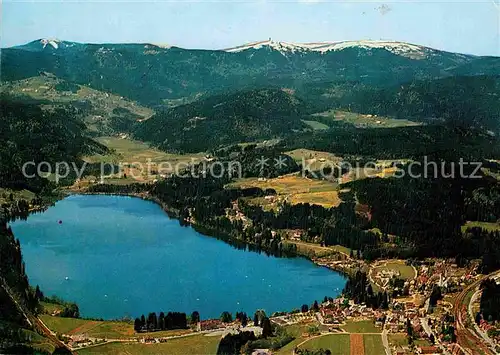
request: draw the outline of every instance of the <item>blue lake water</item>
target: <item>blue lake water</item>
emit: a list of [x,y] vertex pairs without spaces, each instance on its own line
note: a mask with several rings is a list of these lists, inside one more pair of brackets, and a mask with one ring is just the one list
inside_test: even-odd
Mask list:
[[30,284],[38,284],[46,295],[55,295],[78,303],[82,316],[111,319],[127,316],[134,317],[153,311],[180,311],[189,313],[197,309],[203,318],[219,317],[222,311],[253,313],[257,309],[264,309],[268,313],[296,308],[327,296],[336,297],[346,282],[340,274],[318,266],[303,258],[279,258],[233,248],[222,241],[201,234],[189,227],[182,227],[177,220],[169,218],[159,206],[154,203],[136,198],[117,196],[74,195],[60,201],[43,213],[31,215],[27,221],[16,221],[11,224],[14,234],[20,240]]

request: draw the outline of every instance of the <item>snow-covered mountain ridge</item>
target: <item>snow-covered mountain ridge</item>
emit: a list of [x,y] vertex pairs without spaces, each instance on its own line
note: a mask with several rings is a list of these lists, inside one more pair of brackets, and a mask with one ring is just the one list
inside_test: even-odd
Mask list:
[[270,40],[265,41],[255,42],[231,48],[225,49],[226,52],[240,52],[251,49],[256,49],[267,48],[279,51],[283,53],[289,52],[306,51],[320,52],[322,53],[330,51],[340,51],[349,48],[378,49],[385,49],[395,54],[416,59],[420,58],[424,58],[437,52],[438,50],[423,46],[404,42],[388,41],[374,41],[370,40],[352,41],[326,42],[300,43],[283,42]]

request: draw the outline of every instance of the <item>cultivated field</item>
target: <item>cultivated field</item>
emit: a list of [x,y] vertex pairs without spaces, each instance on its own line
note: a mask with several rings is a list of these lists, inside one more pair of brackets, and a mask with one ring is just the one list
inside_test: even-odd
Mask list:
[[365,335],[367,334],[363,335],[364,346],[364,350],[365,354],[372,355],[376,355],[380,354],[381,355],[385,354],[385,350],[383,345],[381,336],[377,335]]
[[350,334],[350,354],[353,355],[364,355],[365,351],[364,343],[363,339],[363,335],[359,334]]
[[138,334],[133,331],[133,323],[129,322],[115,321],[98,321],[82,319],[55,317],[47,315],[42,315],[40,318],[50,329],[60,334],[73,335],[83,335],[95,338],[118,339],[141,338],[150,336],[159,337],[165,337],[191,333],[191,330],[175,330],[150,333],[142,333]]
[[78,351],[79,355],[101,354],[118,355],[116,354],[139,355],[156,355],[160,354],[177,355],[195,354],[212,355],[216,354],[219,341],[219,337],[212,337],[199,335],[198,335],[169,340],[164,343],[151,344],[131,343],[112,343]]
[[308,349],[312,350],[317,349],[329,349],[333,355],[347,355],[351,354],[350,347],[350,335],[337,333],[338,334],[330,334],[312,338],[301,345],[300,344],[300,348]]
[[401,119],[394,119],[386,117],[374,115],[356,113],[344,111],[331,110],[324,112],[315,114],[311,117],[318,117],[330,119],[333,121],[339,121],[350,124],[360,128],[386,128],[412,126],[418,126],[422,123]]
[[52,76],[44,76],[38,76],[11,82],[2,86],[2,90],[13,95],[18,95],[27,96],[33,99],[48,102],[47,107],[60,104],[70,104],[82,105],[86,108],[90,102],[92,109],[92,113],[85,116],[84,119],[88,129],[96,133],[101,132],[103,127],[110,128],[110,123],[109,118],[114,115],[113,109],[126,109],[132,114],[136,116],[138,121],[150,118],[154,112],[149,108],[140,105],[135,102],[113,94],[93,89],[89,87],[81,85],[76,85],[76,92],[69,91],[61,91],[56,88],[58,84],[65,82]]
[[389,344],[391,347],[394,346],[407,346],[408,344],[408,342],[407,335],[402,333],[396,333],[394,334],[388,334],[388,338]]
[[369,320],[367,321],[347,321],[345,325],[341,326],[341,330],[342,329],[348,333],[381,333],[382,329],[378,327],[376,327],[373,321]]
[[121,164],[124,172],[127,176],[118,176],[105,182],[114,184],[138,182],[150,182],[157,178],[162,174],[168,174],[176,171],[176,167],[179,169],[183,169],[189,164],[197,163],[203,159],[203,154],[191,154],[187,155],[171,154],[161,151],[144,143],[127,138],[113,137],[100,137],[96,140],[108,147],[113,153],[109,155],[99,155],[89,156],[84,159],[88,162],[95,163],[106,163]]
[[300,323],[296,324],[285,326],[287,332],[295,337],[293,341],[287,344],[274,353],[277,355],[290,355],[295,347],[308,339],[304,335],[306,334],[309,327],[310,327],[310,323]]
[[337,206],[342,202],[338,196],[337,185],[328,181],[314,180],[302,177],[296,174],[291,174],[276,178],[260,181],[256,178],[251,178],[241,179],[228,185],[228,187],[240,188],[257,187],[264,189],[275,189],[278,195],[275,200],[266,200],[262,198],[256,199],[252,199],[251,202],[262,205],[268,209],[272,209],[276,208],[279,202],[287,201],[292,204],[307,203],[320,205],[328,208]]
[[199,161],[203,156],[203,154],[191,154],[187,155],[175,154],[170,154],[159,150],[150,146],[146,143],[127,138],[113,137],[100,137],[95,139],[115,152],[110,156],[94,156],[95,159],[102,158],[96,161],[116,161],[116,159],[130,163],[135,162],[146,163],[150,160],[155,163],[169,162],[173,165],[179,162],[191,163],[192,161]]
[[301,148],[286,152],[285,153],[294,159],[298,164],[302,164],[307,167],[314,171],[318,170],[322,167],[331,166],[331,165],[340,163],[342,161],[342,157],[336,155],[331,153],[306,149]]
[[329,255],[333,253],[337,253],[339,252],[347,255],[348,257],[350,254],[350,249],[343,246],[338,245],[332,246],[322,246],[318,244],[299,241],[293,240],[295,241],[284,240],[283,242],[286,244],[295,244],[299,253],[303,255],[312,255],[316,257],[321,257]]

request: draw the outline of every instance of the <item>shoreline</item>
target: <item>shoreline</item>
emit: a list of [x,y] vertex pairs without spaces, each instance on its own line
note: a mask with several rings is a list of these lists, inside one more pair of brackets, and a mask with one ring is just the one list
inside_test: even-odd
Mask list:
[[[184,226],[190,226],[197,232],[207,237],[218,239],[234,247],[236,243],[245,247],[244,251],[264,252],[275,257],[293,258],[298,257],[303,258],[311,262],[314,266],[328,269],[338,274],[344,280],[344,285],[335,297],[341,296],[343,288],[348,280],[350,274],[341,268],[336,269],[322,263],[314,257],[301,252],[291,255],[277,255],[270,253],[265,249],[257,249],[256,245],[245,241],[227,236],[219,237],[220,233],[208,227],[197,224],[193,221],[179,218],[179,211],[170,207],[156,197],[146,193],[115,193],[95,192],[62,190],[56,199],[51,201],[51,203],[29,211],[28,218],[31,214],[42,213],[59,201],[63,200],[68,197],[78,195],[95,195],[118,196],[134,198],[138,198],[145,201],[150,201],[158,205],[167,215],[171,219],[175,219]],[[124,321],[121,319],[109,319],[99,318],[103,321]],[[79,319],[83,319],[93,320],[97,318],[79,317]],[[256,249],[251,249],[253,245]]]

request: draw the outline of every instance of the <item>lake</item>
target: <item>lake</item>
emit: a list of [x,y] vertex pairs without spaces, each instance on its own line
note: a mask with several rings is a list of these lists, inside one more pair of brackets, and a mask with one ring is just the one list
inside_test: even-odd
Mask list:
[[30,285],[39,285],[45,295],[54,295],[78,303],[82,317],[113,319],[126,316],[135,317],[152,312],[182,311],[189,314],[196,309],[203,319],[217,317],[224,311],[244,311],[251,314],[257,309],[263,309],[268,313],[293,309],[328,296],[335,297],[345,285],[346,279],[338,273],[316,265],[303,258],[279,258],[260,253],[236,249],[222,241],[200,234],[190,227],[182,227],[177,220],[169,218],[157,204],[137,198],[118,196],[88,195],[73,195],[58,202],[43,213],[33,214],[25,221],[16,221],[10,224],[15,235],[20,241]]

